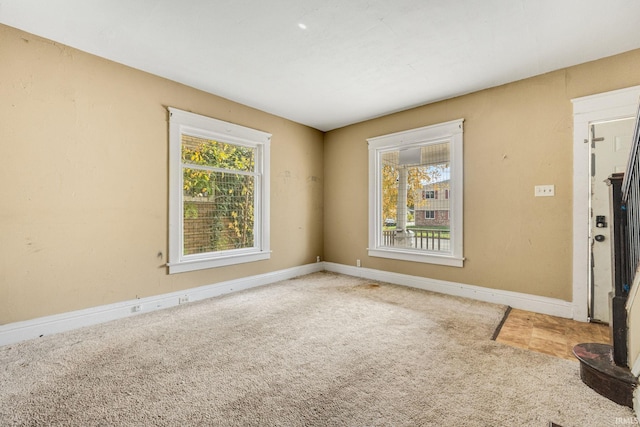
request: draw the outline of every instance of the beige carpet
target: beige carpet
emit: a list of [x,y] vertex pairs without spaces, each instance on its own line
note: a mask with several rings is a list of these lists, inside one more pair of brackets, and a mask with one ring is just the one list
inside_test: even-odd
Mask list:
[[629,420],[633,412],[598,395],[580,382],[577,363],[499,344],[489,339],[503,316],[505,307],[329,273],[318,273],[264,287],[0,348],[0,425],[145,426],[182,426],[201,425],[224,426],[547,426],[550,420],[565,427],[616,425],[622,418]]

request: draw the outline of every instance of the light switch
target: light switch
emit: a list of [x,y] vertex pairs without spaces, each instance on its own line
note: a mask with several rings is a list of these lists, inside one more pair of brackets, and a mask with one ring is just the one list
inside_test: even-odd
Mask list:
[[553,185],[536,185],[534,191],[534,193],[535,197],[554,196],[555,194],[555,186]]

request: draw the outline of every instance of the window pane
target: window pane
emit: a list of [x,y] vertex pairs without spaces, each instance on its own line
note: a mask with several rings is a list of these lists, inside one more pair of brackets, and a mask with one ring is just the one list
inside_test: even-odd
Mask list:
[[255,164],[255,149],[253,148],[211,140],[182,134],[182,162],[186,164],[192,164],[249,172],[253,172]]
[[449,213],[450,169],[450,142],[444,142],[387,152],[381,154],[381,171],[382,187],[381,202],[382,216],[384,223],[382,229],[382,246],[393,247],[402,247],[429,251],[450,252],[450,217]]
[[187,255],[254,247],[254,199],[255,177],[248,175],[218,172],[213,172],[184,168],[183,217],[183,237],[184,241],[183,254]]

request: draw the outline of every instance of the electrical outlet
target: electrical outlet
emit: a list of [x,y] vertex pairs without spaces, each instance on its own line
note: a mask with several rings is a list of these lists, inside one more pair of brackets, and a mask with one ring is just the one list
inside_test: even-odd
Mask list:
[[178,304],[184,304],[188,302],[189,302],[189,297],[188,295],[184,295],[184,296],[179,297]]
[[555,196],[555,186],[553,185],[536,185],[534,188],[534,193],[535,197]]
[[356,260],[356,265],[357,267],[361,267],[361,260],[359,259]]
[[320,262],[321,259],[320,256],[317,256],[316,262]]
[[136,305],[132,307],[131,310],[133,313],[140,312],[141,310],[141,305]]

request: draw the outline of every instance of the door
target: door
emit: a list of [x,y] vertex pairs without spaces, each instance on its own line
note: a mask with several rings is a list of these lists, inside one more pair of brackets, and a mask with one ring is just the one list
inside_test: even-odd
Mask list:
[[634,118],[625,119],[591,124],[591,166],[590,193],[590,231],[591,253],[590,308],[589,316],[591,320],[610,323],[609,292],[613,290],[612,269],[610,200],[609,189],[606,180],[611,174],[625,171],[630,149],[633,132]]

